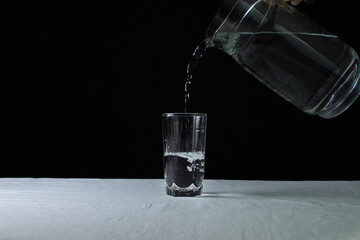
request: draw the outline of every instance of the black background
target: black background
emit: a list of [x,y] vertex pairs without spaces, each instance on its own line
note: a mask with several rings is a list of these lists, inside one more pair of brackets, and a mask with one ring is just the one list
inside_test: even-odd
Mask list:
[[[207,27],[222,1],[187,1],[175,0],[96,2],[32,1],[0,0],[0,104],[1,130],[0,154],[1,164],[0,177],[68,177],[161,178],[163,173],[162,164],[161,114],[165,112],[182,112],[184,108],[184,86],[186,65],[194,49],[204,38]],[[360,179],[360,175],[357,167],[360,101],[355,102],[351,108],[337,118],[326,120],[303,113],[266,88],[241,68],[227,55],[216,49],[209,49],[197,70],[192,86],[191,111],[208,113],[208,127],[206,161],[206,178],[231,179],[290,179],[294,180],[315,179]],[[298,8],[360,51],[358,8],[354,3],[326,0],[319,0],[309,7],[302,3]]]

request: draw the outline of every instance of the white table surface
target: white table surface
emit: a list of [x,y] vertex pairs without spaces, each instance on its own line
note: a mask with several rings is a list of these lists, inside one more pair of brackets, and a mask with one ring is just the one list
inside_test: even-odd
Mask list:
[[45,239],[122,239],[161,239],[172,240],[176,239],[217,240],[235,239],[250,240],[312,240],[316,239],[331,240],[360,240],[360,181],[347,182],[333,181],[306,181],[300,182],[278,181],[248,181],[204,180],[204,195],[196,197],[167,197],[164,192],[164,180],[160,179],[43,179],[21,178],[0,178],[0,240],[34,239],[38,240]]

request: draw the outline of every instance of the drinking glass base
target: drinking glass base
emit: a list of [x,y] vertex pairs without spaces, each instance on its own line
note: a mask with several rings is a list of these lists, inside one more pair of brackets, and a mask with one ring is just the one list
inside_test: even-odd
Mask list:
[[165,189],[167,195],[174,196],[174,197],[179,196],[194,196],[201,195],[203,186],[197,187],[193,184],[186,188],[182,188],[178,187],[174,182],[171,187],[166,186]]

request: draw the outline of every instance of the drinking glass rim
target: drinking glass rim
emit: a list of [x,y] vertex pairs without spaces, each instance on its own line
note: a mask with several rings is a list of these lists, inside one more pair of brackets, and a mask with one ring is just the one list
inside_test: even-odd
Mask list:
[[200,116],[205,117],[208,115],[205,113],[191,113],[181,112],[177,112],[175,113],[163,113],[162,116],[165,117],[189,117]]

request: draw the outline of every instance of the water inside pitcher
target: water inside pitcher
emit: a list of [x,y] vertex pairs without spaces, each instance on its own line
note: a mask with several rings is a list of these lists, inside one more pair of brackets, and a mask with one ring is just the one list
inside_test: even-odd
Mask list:
[[248,72],[276,93],[306,113],[317,115],[323,118],[332,118],[342,113],[354,102],[360,93],[359,76],[359,57],[355,50],[312,20],[281,0],[225,0],[210,24],[207,33],[207,38],[197,49],[194,53],[194,61],[199,58],[207,47],[215,47],[229,54]]

